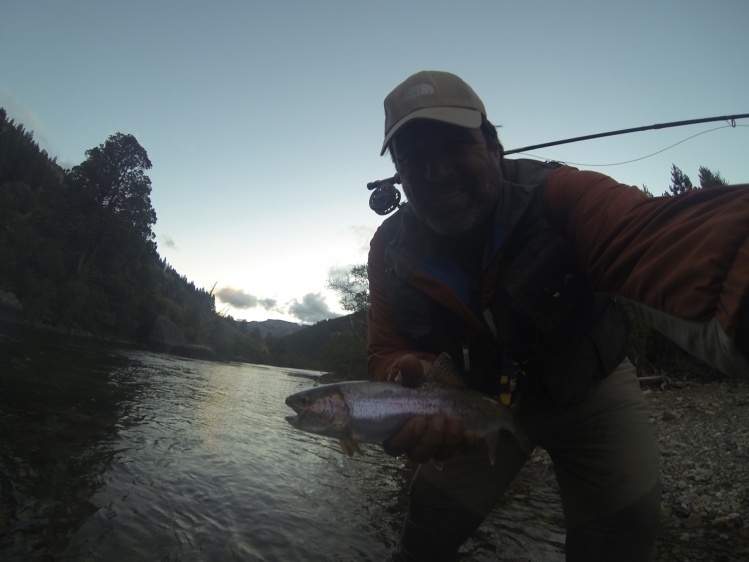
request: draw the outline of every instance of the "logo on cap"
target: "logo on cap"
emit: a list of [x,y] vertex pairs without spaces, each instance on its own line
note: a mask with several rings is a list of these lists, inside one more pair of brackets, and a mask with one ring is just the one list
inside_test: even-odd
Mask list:
[[406,100],[425,95],[435,94],[436,90],[433,85],[429,84],[422,83],[415,86],[406,91],[401,97],[402,100]]

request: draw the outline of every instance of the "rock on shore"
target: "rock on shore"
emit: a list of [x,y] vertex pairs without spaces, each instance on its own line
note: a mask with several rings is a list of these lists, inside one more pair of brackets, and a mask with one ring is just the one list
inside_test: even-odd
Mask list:
[[663,493],[660,546],[657,561],[716,561],[735,562],[749,560],[749,383],[731,380],[706,384],[697,384],[678,389],[644,390],[652,406],[652,420],[661,449]]
[[18,299],[15,294],[3,291],[0,290],[0,320],[19,321],[23,318],[23,307],[21,303]]

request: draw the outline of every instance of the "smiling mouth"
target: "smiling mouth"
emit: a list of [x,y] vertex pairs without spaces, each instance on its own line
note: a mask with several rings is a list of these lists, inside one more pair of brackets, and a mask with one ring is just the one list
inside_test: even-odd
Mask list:
[[464,197],[468,193],[463,187],[452,187],[434,191],[428,195],[429,202],[439,205],[451,204]]

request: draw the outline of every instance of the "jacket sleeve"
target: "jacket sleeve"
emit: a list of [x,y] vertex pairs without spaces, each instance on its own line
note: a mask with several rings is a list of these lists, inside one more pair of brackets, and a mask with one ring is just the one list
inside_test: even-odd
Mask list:
[[575,245],[580,261],[596,290],[614,293],[634,303],[655,328],[698,357],[729,374],[749,376],[749,362],[736,346],[736,332],[746,333],[746,315],[739,310],[749,302],[749,186],[717,187],[693,191],[676,197],[648,197],[637,188],[620,184],[602,174],[565,167],[554,171],[549,177],[542,197],[546,213],[553,225]]
[[394,380],[398,373],[398,363],[401,357],[406,354],[414,354],[420,359],[432,361],[436,358],[434,354],[416,350],[406,337],[397,330],[391,314],[387,293],[387,278],[383,243],[379,229],[371,240],[368,262],[368,271],[370,302],[368,317],[368,369],[370,378],[377,380]]

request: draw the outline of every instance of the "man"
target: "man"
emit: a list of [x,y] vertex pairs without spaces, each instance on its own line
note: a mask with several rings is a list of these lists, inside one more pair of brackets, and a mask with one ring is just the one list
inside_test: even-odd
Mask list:
[[[749,374],[749,189],[720,187],[673,198],[650,198],[603,175],[562,166],[506,158],[480,97],[459,77],[443,72],[418,72],[394,89],[385,100],[385,137],[381,154],[389,150],[409,202],[380,226],[372,241],[368,264],[371,304],[369,316],[369,367],[372,378],[415,386],[421,383],[438,354],[447,352],[458,366],[467,385],[512,403],[530,440],[550,453],[559,485],[567,530],[566,554],[569,561],[638,561],[653,560],[660,507],[659,455],[635,372],[626,357],[627,327],[620,300],[633,301],[655,326],[701,358],[732,374]],[[450,561],[502,495],[529,456],[510,438],[501,438],[494,466],[462,420],[437,414],[429,419],[415,418],[384,444],[385,451],[421,462],[411,487],[409,510],[393,561]]]

